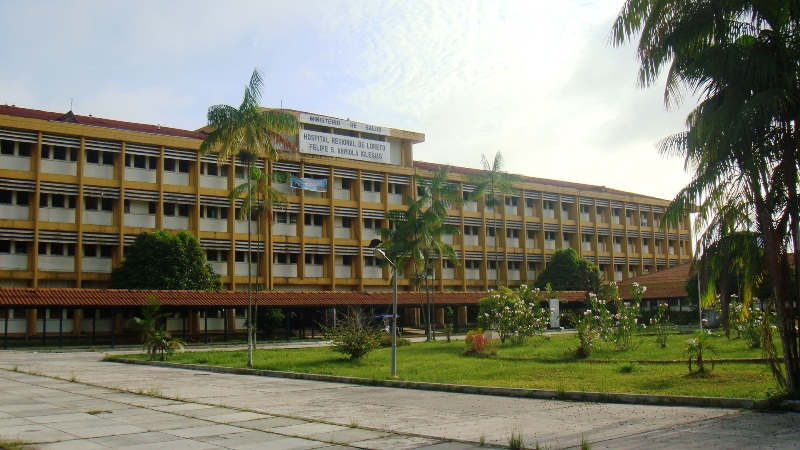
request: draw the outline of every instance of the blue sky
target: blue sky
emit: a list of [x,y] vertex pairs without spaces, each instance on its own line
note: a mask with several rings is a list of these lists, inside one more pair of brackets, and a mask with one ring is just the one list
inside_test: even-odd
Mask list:
[[203,127],[208,106],[223,103],[237,105],[253,68],[262,68],[267,78],[261,105],[295,109],[425,133],[426,142],[415,147],[415,159],[478,168],[483,154],[490,158],[500,149],[509,172],[599,185],[669,199],[688,181],[680,160],[662,158],[654,147],[660,139],[680,131],[691,104],[666,112],[663,103],[663,82],[649,89],[636,88],[635,44],[614,48],[607,45],[608,32],[623,0],[567,1],[290,1],[83,1],[0,1],[0,103],[66,113],[72,101],[74,113],[190,129]]

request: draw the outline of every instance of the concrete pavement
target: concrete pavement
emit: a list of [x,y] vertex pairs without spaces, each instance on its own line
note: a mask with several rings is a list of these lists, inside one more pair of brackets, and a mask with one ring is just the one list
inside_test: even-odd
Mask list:
[[800,413],[769,414],[728,409],[606,404],[498,397],[425,391],[243,375],[210,373],[200,371],[102,362],[103,353],[36,353],[7,351],[0,354],[0,378],[0,439],[43,443],[35,448],[276,448],[335,448],[344,446],[378,449],[480,449],[480,442],[507,447],[509,436],[518,432],[529,447],[537,443],[546,448],[577,448],[583,436],[596,448],[798,448],[800,444]]

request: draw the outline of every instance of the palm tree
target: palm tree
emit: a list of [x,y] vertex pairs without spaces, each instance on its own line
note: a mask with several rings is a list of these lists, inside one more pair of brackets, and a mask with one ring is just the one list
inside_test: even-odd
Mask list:
[[[792,398],[800,394],[800,345],[797,328],[800,317],[793,301],[800,293],[800,224],[800,203],[798,199],[798,124],[800,120],[800,45],[796,34],[800,24],[800,9],[792,1],[760,0],[741,1],[627,0],[612,29],[611,39],[617,46],[639,35],[638,57],[640,61],[639,80],[642,87],[654,84],[663,68],[669,66],[665,95],[667,106],[677,104],[685,91],[699,94],[701,101],[687,119],[687,131],[663,141],[662,152],[685,158],[686,169],[693,171],[693,179],[675,198],[668,211],[672,224],[680,215],[698,209],[700,226],[714,222],[728,210],[735,209],[740,217],[747,217],[758,233],[773,294],[783,349],[784,376],[776,371],[776,377]],[[789,263],[793,251],[794,263]]]
[[[254,161],[260,156],[274,161],[278,158],[278,150],[295,150],[295,146],[283,136],[298,132],[299,126],[297,118],[293,115],[284,111],[263,109],[259,105],[263,83],[261,72],[255,69],[245,90],[242,102],[238,108],[227,105],[216,105],[209,108],[207,118],[211,131],[201,145],[200,150],[201,154],[216,153],[220,164],[238,157],[245,159],[249,175]],[[251,211],[242,208],[242,212],[247,211],[248,227],[248,367],[252,367],[254,318],[253,314],[251,257],[252,251],[251,227],[252,227]]]
[[393,226],[379,230],[384,241],[383,245],[388,256],[399,267],[403,267],[410,271],[410,278],[423,281],[426,293],[426,306],[425,310],[426,336],[428,340],[432,339],[431,314],[432,305],[429,282],[429,277],[433,269],[433,258],[438,256],[446,258],[455,264],[459,264],[458,257],[452,247],[442,241],[442,236],[459,234],[458,228],[445,223],[448,209],[452,204],[460,203],[463,199],[459,195],[457,186],[448,182],[449,166],[444,166],[435,172],[429,181],[417,174],[414,176],[419,196],[416,200],[409,196],[405,196],[405,201],[410,206],[405,210],[394,210],[387,212],[385,216]]
[[[284,207],[287,203],[287,196],[273,187],[270,182],[288,182],[288,174],[284,172],[273,172],[270,177],[259,168],[248,164],[250,168],[247,180],[233,189],[229,194],[229,199],[234,200],[242,197],[242,202],[238,219],[243,220],[255,213],[257,217],[256,225],[258,242],[260,242],[261,232],[261,221],[265,216],[269,224],[272,218],[272,212],[275,207]],[[258,318],[258,284],[256,282],[252,317]],[[258,327],[255,323],[253,333],[253,346],[257,346],[257,337]],[[244,157],[247,162],[250,155],[240,154],[240,158]],[[259,265],[256,261],[256,269],[258,273]]]
[[496,280],[495,288],[499,287],[499,274],[497,249],[499,237],[497,231],[497,214],[496,207],[504,205],[505,196],[513,193],[513,184],[522,180],[520,176],[507,173],[503,170],[504,162],[501,152],[498,149],[491,165],[485,155],[482,155],[482,160],[483,172],[481,175],[469,177],[469,182],[477,184],[471,195],[471,200],[476,201],[483,196],[485,207],[492,208],[495,233],[494,258],[496,274]]

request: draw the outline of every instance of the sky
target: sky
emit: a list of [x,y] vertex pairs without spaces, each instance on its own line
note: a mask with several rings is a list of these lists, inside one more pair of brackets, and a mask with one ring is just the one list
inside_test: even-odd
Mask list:
[[637,85],[636,41],[616,48],[608,43],[609,31],[625,0],[502,1],[442,0],[431,1],[397,0],[190,1],[0,0],[0,103],[35,109],[78,114],[194,130],[205,125],[208,106],[220,104],[238,105],[253,69],[260,68],[266,77],[261,105],[286,108],[423,133],[426,142],[414,146],[414,159],[480,169],[484,154],[490,161],[501,151],[506,172],[595,185],[671,200],[689,180],[681,160],[661,157],[656,146],[663,138],[682,131],[691,101],[667,111],[663,101],[664,82],[643,89]]

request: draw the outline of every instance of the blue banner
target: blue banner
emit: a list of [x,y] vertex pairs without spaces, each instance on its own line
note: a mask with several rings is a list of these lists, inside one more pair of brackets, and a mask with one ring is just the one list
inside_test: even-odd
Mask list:
[[291,181],[290,185],[294,188],[307,190],[317,192],[327,192],[327,179],[301,178],[291,175]]

